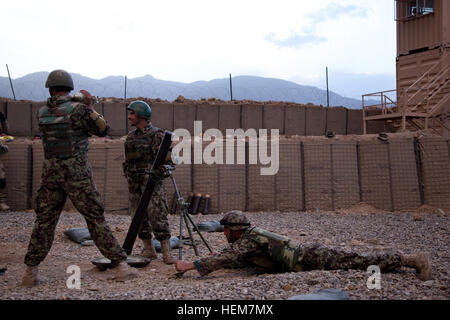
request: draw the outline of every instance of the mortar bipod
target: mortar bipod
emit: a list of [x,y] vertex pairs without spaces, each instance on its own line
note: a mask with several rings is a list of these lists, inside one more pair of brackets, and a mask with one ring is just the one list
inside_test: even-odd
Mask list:
[[182,260],[183,240],[183,224],[185,224],[188,231],[189,237],[194,249],[196,256],[199,256],[198,250],[194,240],[192,230],[189,224],[190,223],[195,231],[197,232],[203,242],[212,254],[212,250],[208,243],[201,233],[197,226],[193,221],[188,211],[189,203],[185,202],[183,197],[181,197],[180,193],[177,186],[175,179],[172,173],[171,177],[174,187],[176,195],[177,200],[177,206],[180,210],[180,223],[179,232],[180,230],[179,239],[179,260]]

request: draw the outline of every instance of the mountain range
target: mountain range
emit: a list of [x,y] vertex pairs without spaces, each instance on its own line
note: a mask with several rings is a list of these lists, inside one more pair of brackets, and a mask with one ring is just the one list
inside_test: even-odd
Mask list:
[[[208,81],[199,81],[188,83],[160,80],[148,75],[127,80],[122,76],[109,76],[102,79],[93,79],[71,72],[75,86],[74,91],[84,89],[100,97],[109,97],[124,98],[126,85],[126,98],[141,97],[173,101],[180,95],[187,99],[198,100],[205,98],[214,98],[222,100],[231,100],[231,94],[234,100],[272,101],[294,102],[301,104],[310,104],[327,106],[327,91],[313,86],[300,85],[294,82],[278,79],[253,76],[236,76],[231,78],[231,91],[229,78],[216,79]],[[48,90],[44,86],[49,72],[37,72],[12,80],[15,98],[21,100],[44,101],[48,96]],[[343,96],[329,90],[329,106],[342,106],[353,109],[361,109],[361,100]],[[8,77],[0,77],[0,97],[14,98]]]

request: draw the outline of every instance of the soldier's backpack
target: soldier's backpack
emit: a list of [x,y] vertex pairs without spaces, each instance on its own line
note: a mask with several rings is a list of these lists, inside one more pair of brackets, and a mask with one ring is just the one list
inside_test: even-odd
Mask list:
[[248,233],[253,240],[266,249],[273,263],[273,267],[275,271],[288,272],[296,270],[296,264],[298,260],[300,251],[297,246],[291,242],[289,238],[254,226],[253,228],[249,229]]

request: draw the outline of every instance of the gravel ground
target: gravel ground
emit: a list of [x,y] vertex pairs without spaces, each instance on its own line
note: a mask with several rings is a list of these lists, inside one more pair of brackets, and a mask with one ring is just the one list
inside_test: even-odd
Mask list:
[[[395,273],[381,274],[381,289],[368,289],[366,285],[368,274],[364,271],[355,270],[317,271],[277,274],[258,274],[252,269],[218,270],[205,277],[200,277],[196,271],[188,271],[180,280],[174,277],[175,267],[163,264],[159,257],[144,268],[138,269],[139,277],[122,283],[112,281],[113,270],[100,271],[89,262],[93,258],[102,256],[95,246],[82,246],[69,240],[63,232],[71,228],[87,226],[79,213],[63,213],[58,225],[53,246],[48,256],[40,266],[40,277],[43,282],[40,286],[28,289],[19,286],[24,269],[23,261],[35,216],[34,212],[0,212],[0,268],[7,268],[6,272],[0,275],[0,299],[157,299],[191,299],[196,300],[205,299],[220,300],[237,299],[278,300],[312,292],[322,288],[341,288],[353,299],[414,299],[427,300],[431,299],[446,300],[450,299],[449,284],[449,236],[450,230],[449,213],[420,211],[395,213],[372,212],[368,210],[355,210],[359,213],[348,211],[308,213],[300,212],[269,212],[247,213],[253,224],[287,236],[298,243],[316,241],[333,246],[345,247],[360,252],[375,250],[393,249],[411,253],[423,250],[431,253],[434,279],[423,283],[417,278],[413,269],[403,268]],[[128,216],[106,214],[107,221],[122,244],[131,221]],[[66,282],[70,274],[65,271],[71,265],[78,265],[81,269],[81,289],[67,289]],[[220,251],[226,244],[224,234],[216,232],[202,232],[214,251]],[[220,220],[222,214],[192,216],[195,222]],[[179,216],[169,216],[172,235],[178,235]],[[186,245],[182,255],[185,260],[193,260],[195,255],[192,247]],[[137,239],[133,253],[139,253],[143,244]],[[200,255],[207,255],[210,251],[200,242]],[[173,250],[174,257],[179,250]]]

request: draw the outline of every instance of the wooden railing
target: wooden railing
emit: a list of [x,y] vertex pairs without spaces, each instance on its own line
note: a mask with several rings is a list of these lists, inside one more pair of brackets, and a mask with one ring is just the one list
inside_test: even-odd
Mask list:
[[[429,101],[437,95],[449,80],[450,71],[450,67],[448,62],[449,58],[449,52],[447,52],[435,63],[418,79],[409,87],[403,90],[400,100],[403,110],[414,111],[423,104],[427,109],[429,105]],[[422,98],[418,103],[413,103],[413,99],[417,98],[422,93]],[[414,105],[410,109],[408,105]]]
[[[392,113],[395,111],[393,109],[397,106],[396,102],[392,97],[394,94],[391,93],[396,92],[395,88],[394,90],[390,90],[372,93],[362,95],[362,104],[364,115],[365,113],[369,107],[376,107],[381,109],[381,114],[387,114]],[[375,98],[375,100],[380,102],[381,103],[377,104],[366,105],[367,100]]]

